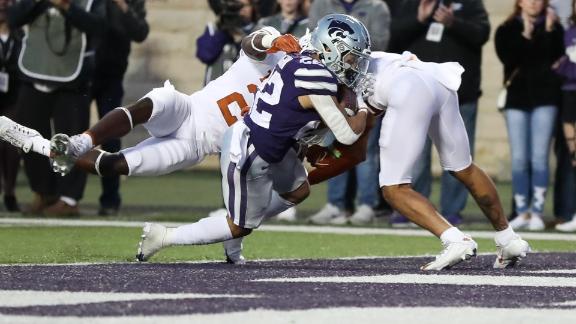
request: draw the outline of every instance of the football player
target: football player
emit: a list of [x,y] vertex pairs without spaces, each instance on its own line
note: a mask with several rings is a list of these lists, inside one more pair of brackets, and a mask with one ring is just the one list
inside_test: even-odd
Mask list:
[[496,231],[495,240],[497,248],[497,258],[493,266],[497,268],[511,267],[529,251],[529,244],[518,236],[509,225],[503,211],[499,197],[494,184],[484,171],[472,162],[467,134],[459,111],[457,92],[461,79],[462,67],[456,63],[429,63],[420,61],[408,51],[401,55],[376,52],[372,54],[370,69],[375,78],[374,93],[367,97],[368,104],[375,109],[387,107],[386,114],[383,118],[379,142],[381,167],[379,178],[382,194],[392,207],[420,226],[428,230],[441,239],[444,249],[433,261],[423,266],[422,270],[439,270],[447,268],[470,258],[476,254],[477,245],[472,238],[453,226],[435,210],[434,206],[424,197],[411,188],[411,171],[424,146],[426,136],[430,136],[438,151],[443,169],[447,170],[466,186]]
[[174,245],[196,245],[227,241],[248,235],[269,215],[274,215],[303,201],[311,191],[306,172],[295,148],[298,142],[317,135],[319,126],[324,123],[339,143],[351,145],[358,140],[364,131],[368,112],[366,108],[360,108],[356,114],[349,116],[343,107],[337,104],[336,96],[339,83],[353,88],[365,74],[369,64],[370,40],[366,29],[357,19],[344,15],[328,15],[319,21],[311,36],[312,51],[288,54],[279,61],[257,93],[249,113],[226,131],[222,144],[221,160],[222,186],[227,215],[220,215],[204,218],[195,223],[173,228],[151,223],[145,225],[137,256],[138,260],[145,261],[162,248]]

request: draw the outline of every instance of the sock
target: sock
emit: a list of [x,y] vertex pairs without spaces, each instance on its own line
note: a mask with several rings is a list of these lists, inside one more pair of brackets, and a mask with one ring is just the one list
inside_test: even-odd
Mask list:
[[465,237],[465,236],[459,229],[455,227],[451,227],[442,233],[440,237],[443,243],[452,242],[457,242],[462,241]]
[[166,243],[170,245],[200,245],[220,242],[232,239],[232,234],[225,215],[219,215],[221,216],[206,217],[195,223],[185,225],[170,229],[167,233],[166,238]]
[[50,155],[50,140],[44,138],[40,136],[36,136],[31,138],[32,144],[31,150],[42,155],[49,157]]
[[231,258],[237,258],[241,255],[242,249],[242,245],[243,237],[238,237],[240,238],[237,238],[225,241],[223,244],[225,251],[226,254]]
[[497,231],[495,235],[495,239],[496,245],[501,246],[505,246],[513,239],[517,237],[517,235],[514,231],[511,226],[508,226],[507,228],[501,231]]
[[286,210],[296,205],[296,204],[286,200],[279,195],[277,191],[272,191],[272,195],[268,207],[264,211],[264,219],[268,218],[273,217]]
[[78,200],[69,197],[63,196],[61,196],[60,199],[62,201],[68,205],[71,206],[76,206],[78,202],[76,201]]

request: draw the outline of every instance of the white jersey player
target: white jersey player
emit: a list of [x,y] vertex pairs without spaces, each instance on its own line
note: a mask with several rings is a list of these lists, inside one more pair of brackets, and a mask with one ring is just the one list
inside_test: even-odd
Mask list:
[[379,176],[379,180],[383,195],[393,208],[420,226],[426,228],[442,240],[445,249],[434,261],[423,266],[422,270],[439,270],[450,267],[459,262],[470,258],[476,254],[477,245],[470,237],[451,225],[438,213],[430,202],[411,188],[412,168],[424,147],[426,136],[430,136],[438,151],[443,169],[448,171],[466,186],[497,232],[495,237],[498,253],[494,268],[502,268],[512,266],[529,251],[528,243],[520,238],[509,225],[503,211],[495,186],[486,173],[472,162],[467,134],[459,110],[457,91],[460,85],[463,68],[457,63],[447,63],[439,64],[419,61],[413,54],[406,51],[403,55],[374,52],[369,67],[375,78],[374,93],[366,99],[368,103],[374,109],[387,109],[383,118],[379,142],[381,170]]

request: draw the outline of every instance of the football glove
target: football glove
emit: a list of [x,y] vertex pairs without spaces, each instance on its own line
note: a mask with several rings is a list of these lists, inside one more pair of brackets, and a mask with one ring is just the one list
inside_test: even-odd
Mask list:
[[300,52],[301,48],[298,40],[293,35],[289,34],[285,34],[278,37],[273,40],[272,45],[267,51],[267,53],[275,53],[281,51],[288,53],[296,53]]

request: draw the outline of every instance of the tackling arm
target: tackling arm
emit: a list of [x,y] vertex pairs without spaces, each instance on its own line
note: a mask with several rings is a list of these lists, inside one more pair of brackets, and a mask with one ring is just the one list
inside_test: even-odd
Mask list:
[[246,55],[252,59],[259,61],[265,60],[267,54],[282,51],[289,53],[299,52],[301,49],[297,39],[290,34],[282,35],[273,27],[265,27],[258,30],[245,37],[242,41],[241,46]]

